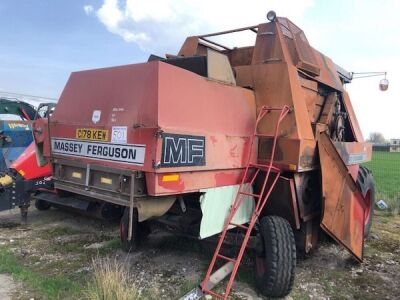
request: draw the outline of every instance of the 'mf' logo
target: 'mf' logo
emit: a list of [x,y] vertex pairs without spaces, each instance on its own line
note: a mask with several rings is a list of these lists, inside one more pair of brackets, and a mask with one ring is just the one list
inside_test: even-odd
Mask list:
[[182,135],[174,134],[163,134],[163,143],[161,165],[163,167],[195,166],[201,166],[205,165],[205,137],[201,136]]

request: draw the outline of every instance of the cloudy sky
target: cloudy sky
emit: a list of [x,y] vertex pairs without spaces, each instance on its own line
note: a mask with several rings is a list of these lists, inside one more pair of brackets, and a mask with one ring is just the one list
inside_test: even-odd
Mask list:
[[[400,127],[398,123],[400,112],[400,20],[398,16],[400,9],[400,0],[338,0],[334,1],[316,0],[256,0],[250,1],[204,0],[43,0],[0,0],[0,93],[12,92],[58,98],[69,75],[73,71],[146,61],[150,53],[161,55],[177,52],[186,36],[257,24],[266,21],[265,14],[272,9],[279,15],[288,17],[304,30],[311,44],[347,70],[356,72],[371,71],[387,71],[390,87],[387,92],[378,91],[379,78],[362,79],[356,80],[347,87],[349,91],[365,136],[372,132],[382,132],[386,138],[400,138]],[[240,37],[243,43],[247,37]]]

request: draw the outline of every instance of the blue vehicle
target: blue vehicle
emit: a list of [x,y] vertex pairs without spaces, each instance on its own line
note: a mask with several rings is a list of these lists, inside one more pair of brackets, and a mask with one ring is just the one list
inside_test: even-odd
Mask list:
[[13,100],[5,98],[0,98],[0,172],[6,171],[12,162],[18,158],[31,143],[33,141],[32,130],[32,121],[36,118],[37,112],[33,106],[25,102],[17,100]]

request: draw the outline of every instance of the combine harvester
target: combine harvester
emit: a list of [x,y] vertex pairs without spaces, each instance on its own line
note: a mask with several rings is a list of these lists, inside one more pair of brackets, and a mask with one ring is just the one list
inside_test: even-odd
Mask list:
[[[228,298],[241,261],[247,248],[254,248],[254,271],[256,286],[265,296],[282,297],[290,293],[295,275],[296,255],[309,253],[317,244],[321,228],[352,253],[357,260],[362,261],[364,239],[371,227],[374,190],[372,174],[359,164],[371,159],[371,145],[364,142],[350,99],[343,86],[352,80],[352,75],[336,65],[327,57],[310,46],[303,31],[289,20],[269,12],[268,23],[211,34],[187,38],[177,56],[167,55],[166,59],[153,56],[145,63],[71,73],[53,116],[35,122],[34,131],[40,165],[50,162],[52,167],[54,191],[37,193],[35,197],[43,209],[53,205],[72,207],[83,211],[96,210],[100,216],[121,217],[120,230],[121,239],[126,250],[134,251],[154,226],[162,226],[177,233],[202,239],[217,236],[218,242],[208,270],[200,287],[190,293],[186,299],[196,299],[206,293],[221,299]],[[255,45],[247,47],[227,47],[214,38],[240,31],[246,31],[255,35]],[[229,276],[221,293],[216,292],[215,287],[225,276]],[[229,255],[223,252],[228,244],[231,250]]]

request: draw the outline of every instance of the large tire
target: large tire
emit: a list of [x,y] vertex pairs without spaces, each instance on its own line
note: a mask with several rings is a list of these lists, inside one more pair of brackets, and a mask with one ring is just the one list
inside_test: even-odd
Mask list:
[[375,202],[375,182],[371,171],[364,166],[360,166],[357,179],[357,184],[360,189],[365,201],[366,207],[364,224],[364,238],[367,238],[369,235],[371,230],[373,219],[373,210]]
[[284,297],[289,294],[293,286],[295,274],[296,258],[296,249],[294,235],[291,227],[287,220],[277,216],[265,216],[260,221],[260,228],[261,240],[263,247],[263,251],[256,254],[255,264],[254,269],[256,286],[262,294],[268,297]]
[[47,210],[51,208],[51,204],[48,202],[44,200],[42,200],[36,199],[35,202],[35,206],[39,211],[43,211]]
[[139,247],[141,243],[140,229],[140,225],[138,221],[138,212],[136,208],[133,209],[132,228],[132,236],[130,241],[128,240],[128,236],[129,230],[128,232],[129,224],[129,207],[126,207],[123,215],[120,222],[120,237],[122,245],[123,250],[127,252],[132,252],[136,251]]

